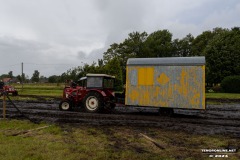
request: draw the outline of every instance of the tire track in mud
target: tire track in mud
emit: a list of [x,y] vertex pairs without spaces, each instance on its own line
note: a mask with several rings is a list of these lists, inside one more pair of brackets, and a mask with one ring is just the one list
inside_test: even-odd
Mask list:
[[[156,108],[142,108],[124,107],[120,106],[115,108],[115,110],[111,113],[86,113],[79,110],[71,111],[59,111],[57,102],[19,102],[14,102],[24,114],[28,116],[32,119],[38,121],[42,121],[59,124],[67,123],[85,125],[102,125],[125,126],[153,127],[157,127],[172,130],[179,130],[194,134],[206,134],[210,135],[219,134],[226,135],[234,137],[240,137],[240,104],[236,104],[214,105],[207,106],[207,110],[203,111],[195,110],[191,110],[175,109],[175,113],[174,117],[163,117],[159,116]],[[13,118],[19,118],[19,113],[9,104],[7,104],[7,111],[8,117]],[[0,101],[0,107],[2,104]],[[2,113],[2,107],[0,110]]]

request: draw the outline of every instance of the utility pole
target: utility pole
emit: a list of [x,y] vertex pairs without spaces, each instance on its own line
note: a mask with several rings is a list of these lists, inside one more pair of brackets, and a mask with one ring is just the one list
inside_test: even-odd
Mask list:
[[21,63],[22,75],[22,91],[23,89],[23,83],[24,79],[23,70],[23,62]]

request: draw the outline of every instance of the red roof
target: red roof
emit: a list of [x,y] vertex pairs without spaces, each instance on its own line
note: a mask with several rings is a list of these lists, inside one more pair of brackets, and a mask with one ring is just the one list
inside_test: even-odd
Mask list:
[[12,78],[3,78],[3,82],[9,82],[11,79]]

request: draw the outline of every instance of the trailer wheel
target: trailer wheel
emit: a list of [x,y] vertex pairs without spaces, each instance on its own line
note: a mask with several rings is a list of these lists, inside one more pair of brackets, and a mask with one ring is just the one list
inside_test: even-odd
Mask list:
[[116,104],[114,103],[107,103],[106,105],[105,103],[103,110],[102,108],[101,113],[112,113],[115,108]]
[[71,102],[70,102],[66,100],[62,101],[61,102],[59,105],[59,109],[63,111],[68,111],[72,109],[72,105]]
[[174,115],[174,111],[173,108],[165,108],[161,107],[160,109],[159,107],[159,115],[162,116],[170,116],[170,117]]
[[85,109],[88,112],[95,113],[100,111],[103,107],[103,99],[101,95],[99,93],[95,92],[89,92],[85,97],[83,101]]

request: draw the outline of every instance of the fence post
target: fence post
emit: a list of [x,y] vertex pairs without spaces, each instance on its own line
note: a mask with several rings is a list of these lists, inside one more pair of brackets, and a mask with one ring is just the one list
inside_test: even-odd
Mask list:
[[6,96],[7,95],[3,94],[3,119],[6,119]]

